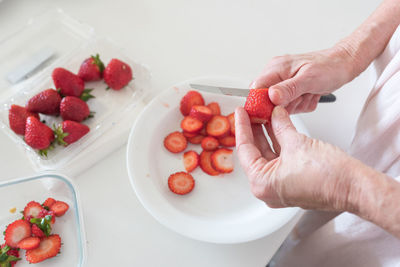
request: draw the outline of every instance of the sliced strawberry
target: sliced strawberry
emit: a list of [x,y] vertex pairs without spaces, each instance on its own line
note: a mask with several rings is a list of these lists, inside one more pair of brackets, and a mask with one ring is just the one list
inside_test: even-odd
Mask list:
[[47,207],[48,209],[57,201],[53,198],[47,198],[42,205],[45,209]]
[[24,209],[23,214],[25,218],[38,218],[41,211],[45,210],[40,203],[33,201],[31,201],[26,205]]
[[212,151],[218,148],[219,144],[219,142],[216,138],[211,136],[207,136],[202,140],[201,145],[203,149],[208,151]]
[[212,102],[208,104],[207,107],[208,107],[212,110],[212,114],[215,115],[220,115],[221,113],[219,104],[216,102]]
[[186,138],[190,138],[194,137],[198,135],[198,133],[189,133],[184,131],[182,132],[183,134]]
[[222,137],[218,139],[221,145],[223,146],[230,147],[234,147],[236,146],[235,137],[236,136],[224,136],[226,137]]
[[235,122],[234,113],[232,113],[227,116],[227,117],[230,123],[230,130],[232,135],[235,135]]
[[43,261],[47,259],[55,256],[59,253],[61,246],[61,239],[59,235],[55,234],[47,237],[42,238],[38,247],[34,249],[28,250],[26,252],[26,260],[30,262],[31,263],[37,263]]
[[199,92],[195,91],[190,91],[181,99],[180,106],[180,110],[181,112],[184,116],[188,116],[191,110],[192,106],[197,105],[204,105],[204,100],[202,96]]
[[188,142],[192,143],[193,144],[200,144],[204,138],[206,136],[204,136],[200,134],[197,135],[193,137],[189,138],[188,137]]
[[17,248],[20,241],[26,238],[31,236],[31,228],[30,223],[25,220],[20,219],[15,221],[9,225],[7,227],[5,233],[5,241],[8,246],[15,248]]
[[190,133],[195,133],[200,131],[203,127],[203,122],[195,118],[188,116],[186,116],[181,122],[181,127],[183,130],[184,131]]
[[211,163],[214,168],[220,172],[224,173],[228,173],[232,172],[234,167],[233,162],[233,151],[230,149],[225,148],[221,148],[217,150],[211,155]]
[[32,229],[31,227],[32,235],[33,235],[40,238],[43,237],[45,237],[45,235],[43,231],[35,224],[32,224]]
[[178,172],[169,176],[168,180],[168,184],[169,188],[173,193],[181,195],[187,194],[192,191],[195,185],[195,181],[192,176],[188,173],[184,172]]
[[224,116],[219,115],[215,115],[207,124],[206,129],[207,134],[216,137],[221,137],[227,135],[230,131],[230,124],[228,119]]
[[215,176],[219,174],[219,171],[215,170],[211,163],[211,155],[214,153],[211,151],[205,151],[204,149],[200,155],[200,166],[203,171],[208,174],[212,176]]
[[200,130],[199,134],[204,135],[202,136],[207,136],[206,129],[206,127],[204,127]]
[[205,106],[197,105],[193,105],[195,106],[192,106],[189,116],[190,116],[199,120],[203,122],[205,122],[209,121],[212,117],[213,116],[212,111],[209,107]]
[[187,146],[187,141],[185,136],[180,132],[176,131],[177,132],[170,133],[164,140],[164,145],[166,149],[173,153],[179,153],[185,150]]
[[[55,217],[56,217],[54,212],[50,210],[43,209],[40,213],[39,212],[38,218],[44,218],[48,215],[52,216],[51,219],[51,223],[54,224],[55,222]],[[54,205],[53,203],[52,207]]]
[[251,89],[247,97],[244,107],[248,114],[250,118],[251,123],[261,124],[270,123],[271,117],[272,112],[274,108],[274,104],[270,100],[268,92],[268,88],[263,88],[259,89]]
[[37,237],[28,237],[22,240],[18,243],[18,247],[21,249],[28,250],[33,249],[38,247],[40,243],[40,239]]
[[191,150],[186,152],[185,152],[183,156],[183,160],[184,166],[187,172],[192,172],[199,164],[199,156],[196,151]]
[[57,201],[50,207],[50,211],[54,212],[55,216],[59,217],[65,214],[68,209],[69,209],[69,205],[66,203],[62,201]]

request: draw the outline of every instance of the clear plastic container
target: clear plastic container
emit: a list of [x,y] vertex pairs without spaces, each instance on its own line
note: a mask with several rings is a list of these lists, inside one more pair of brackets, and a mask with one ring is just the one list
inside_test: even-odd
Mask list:
[[[123,53],[121,48],[104,38],[96,38],[92,28],[70,18],[61,11],[52,11],[31,21],[27,26],[0,42],[0,128],[8,134],[15,143],[26,151],[27,156],[33,164],[36,170],[56,170],[61,169],[86,149],[93,148],[93,146],[108,145],[97,141],[103,134],[111,129],[117,131],[117,127],[113,127],[125,116],[137,106],[142,105],[144,99],[150,92],[150,73],[146,67],[132,60]],[[126,87],[119,91],[107,90],[104,81],[85,83],[85,88],[93,88],[92,94],[96,96],[87,102],[91,111],[95,112],[94,117],[83,122],[90,127],[90,132],[79,141],[67,147],[58,146],[53,150],[49,152],[47,158],[41,156],[24,142],[23,137],[17,135],[9,128],[8,111],[12,104],[24,106],[32,96],[46,89],[54,87],[51,77],[52,70],[57,67],[63,67],[77,74],[81,62],[88,57],[98,52],[105,65],[113,58],[117,58],[129,64],[132,68],[134,79]],[[24,62],[30,62],[34,56],[45,53],[52,55],[38,67],[19,82],[13,84],[9,74],[21,71],[24,66]],[[45,120],[47,125],[51,127],[61,122],[61,117],[47,116],[40,114],[41,120]],[[102,155],[93,155],[101,159]]]
[[[70,208],[63,217],[57,217],[53,228],[52,233],[60,235],[62,242],[60,253],[56,257],[46,260],[39,265],[45,267],[55,266],[64,267],[83,266],[86,259],[86,242],[82,214],[78,192],[73,184],[67,177],[58,174],[50,173],[40,175],[2,182],[0,184],[0,193],[3,201],[0,202],[0,229],[5,229],[7,225],[21,217],[21,212],[27,203],[33,200],[41,203],[48,197],[67,202]],[[20,260],[17,265],[18,267],[32,266],[25,258],[24,251],[20,249]],[[16,207],[16,212],[12,213],[9,210]]]

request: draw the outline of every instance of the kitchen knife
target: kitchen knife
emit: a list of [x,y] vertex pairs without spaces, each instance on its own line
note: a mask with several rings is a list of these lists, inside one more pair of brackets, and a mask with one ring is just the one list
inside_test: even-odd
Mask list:
[[[190,84],[191,87],[195,89],[212,93],[222,94],[227,95],[234,96],[247,97],[248,93],[249,93],[250,89],[225,87],[211,86],[207,85],[195,84]],[[336,96],[332,94],[327,94],[329,95],[322,95],[319,101],[321,103],[335,102],[336,100]]]

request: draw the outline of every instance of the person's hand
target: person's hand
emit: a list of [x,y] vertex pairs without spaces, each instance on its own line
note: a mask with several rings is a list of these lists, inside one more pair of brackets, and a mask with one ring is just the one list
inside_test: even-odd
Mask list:
[[332,48],[320,51],[297,55],[286,55],[273,58],[266,66],[262,72],[252,83],[249,87],[252,89],[269,87],[269,96],[272,102],[276,105],[281,105],[285,107],[289,113],[309,112],[315,110],[321,95],[329,94],[351,80],[357,75],[354,70],[355,61],[343,46],[338,45]]
[[[352,170],[359,168],[360,162],[349,156],[339,148],[321,141],[310,138],[297,132],[291,121],[287,112],[283,107],[278,106],[273,109],[271,125],[266,127],[273,144],[273,150],[267,140],[261,125],[251,125],[246,111],[239,106],[235,111],[236,147],[240,162],[250,182],[250,186],[254,195],[265,202],[271,207],[275,208],[291,206],[298,206],[303,208],[342,211],[346,210],[351,211],[355,207],[349,207],[350,203],[356,203],[358,198],[358,192],[352,192],[352,185],[355,179],[351,174]],[[356,200],[350,202],[350,198]]]

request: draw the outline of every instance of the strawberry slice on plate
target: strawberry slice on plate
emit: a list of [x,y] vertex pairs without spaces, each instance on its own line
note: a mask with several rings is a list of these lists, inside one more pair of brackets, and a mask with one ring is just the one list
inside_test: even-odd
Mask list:
[[184,131],[188,133],[196,133],[200,131],[203,127],[203,122],[197,119],[190,116],[186,116],[181,122],[181,127],[183,130]]
[[208,136],[204,138],[201,143],[201,147],[205,150],[210,151],[212,151],[218,148],[219,144],[219,142],[217,138],[210,136]]
[[17,248],[20,241],[26,238],[31,236],[31,227],[29,222],[25,220],[20,219],[15,221],[6,227],[4,238],[7,245],[14,248]]
[[167,150],[173,153],[179,153],[185,150],[187,146],[187,141],[186,137],[180,132],[176,131],[169,134],[169,135],[165,137],[164,141],[164,145]]
[[40,213],[45,210],[41,204],[35,201],[30,201],[25,207],[23,212],[24,218],[28,219],[33,218],[38,218]]
[[200,166],[203,171],[208,174],[212,176],[215,176],[220,174],[220,172],[218,171],[212,166],[211,161],[211,155],[214,153],[211,151],[207,151],[203,150],[200,155]]
[[216,102],[212,102],[208,104],[207,107],[211,109],[213,115],[220,115],[221,113],[219,104]]
[[205,103],[203,97],[199,92],[195,91],[190,91],[181,99],[180,106],[180,110],[181,112],[184,116],[188,116],[191,110],[192,106],[197,105],[204,105]]
[[188,142],[192,143],[193,144],[200,144],[205,137],[206,136],[204,136],[200,134],[197,135],[193,137],[188,138]]
[[36,237],[28,237],[22,240],[18,243],[18,248],[22,249],[27,250],[33,249],[38,247],[40,243],[40,238]]
[[193,105],[195,106],[192,106],[189,116],[190,116],[199,120],[203,122],[207,122],[208,121],[212,118],[213,114],[211,109],[209,107],[205,106],[197,105]]
[[48,209],[57,201],[53,198],[47,198],[42,205],[43,207],[47,207]]
[[184,131],[182,132],[183,134],[186,138],[190,138],[194,137],[198,135],[198,133],[189,133]]
[[31,263],[36,263],[41,262],[47,259],[55,256],[59,253],[61,246],[61,239],[59,235],[55,234],[47,237],[42,238],[38,247],[34,249],[28,250],[26,252],[26,260],[30,262]]
[[191,174],[184,172],[178,172],[169,176],[168,180],[168,184],[169,188],[172,192],[176,194],[183,195],[190,193],[193,189],[195,185],[195,181],[192,176]]
[[235,122],[234,113],[232,113],[227,116],[227,117],[230,123],[230,128],[232,136],[233,135],[235,135]]
[[244,108],[247,112],[250,118],[251,123],[260,124],[270,123],[272,112],[274,108],[274,104],[270,100],[268,92],[268,88],[262,88],[260,89],[251,89],[247,97]]
[[191,150],[186,152],[185,152],[183,156],[183,161],[185,169],[188,172],[192,172],[199,164],[199,156],[196,151]]
[[216,115],[212,117],[212,119],[207,123],[206,130],[207,134],[216,137],[221,137],[227,135],[230,131],[230,124],[228,118],[224,116],[218,115]]
[[228,173],[232,172],[234,168],[233,159],[233,151],[230,149],[225,148],[221,148],[212,153],[211,158],[211,163],[214,168],[218,171],[222,173]]
[[218,139],[221,145],[227,147],[235,147],[236,143],[235,140],[235,136],[224,136],[226,137],[222,137]]
[[57,201],[50,207],[50,211],[54,212],[54,215],[58,217],[63,216],[69,208],[69,205],[66,203],[62,201]]

